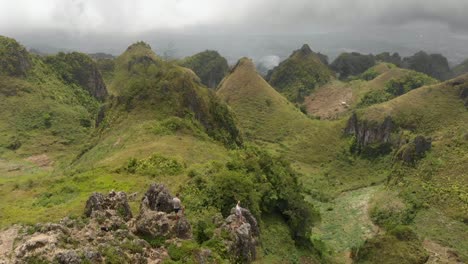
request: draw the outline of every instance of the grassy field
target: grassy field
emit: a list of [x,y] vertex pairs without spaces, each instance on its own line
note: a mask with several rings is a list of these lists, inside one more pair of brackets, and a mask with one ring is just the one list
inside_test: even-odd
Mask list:
[[[328,202],[319,203],[321,215],[321,224],[314,228],[314,238],[324,242],[327,246],[327,253],[331,255],[337,262],[347,262],[347,256],[350,253],[351,249],[361,246],[367,238],[374,236],[378,231],[378,227],[373,224],[368,214],[369,202],[372,195],[382,187],[379,186],[373,186],[352,191],[344,192],[335,199]],[[313,202],[313,199],[309,197]]]

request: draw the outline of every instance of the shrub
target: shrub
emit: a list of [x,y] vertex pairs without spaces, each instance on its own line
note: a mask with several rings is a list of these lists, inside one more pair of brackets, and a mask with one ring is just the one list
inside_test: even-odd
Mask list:
[[184,263],[186,263],[193,259],[195,251],[199,249],[199,247],[195,242],[188,240],[181,242],[180,246],[173,244],[170,245],[167,249],[168,249],[168,253],[172,260],[177,261],[181,261]]
[[269,154],[256,148],[250,146],[242,150],[232,151],[230,160],[226,164],[212,163],[208,164],[202,169],[197,171],[183,190],[185,197],[190,197],[192,201],[190,201],[192,210],[203,213],[207,207],[215,207],[225,216],[230,213],[231,208],[236,204],[237,200],[241,200],[242,206],[248,208],[258,219],[261,214],[279,213],[286,219],[292,235],[299,244],[308,245],[312,227],[314,222],[319,219],[319,213],[313,206],[305,201],[302,195],[303,190],[298,181],[298,175],[284,159],[273,157]]
[[358,107],[364,107],[368,106],[385,102],[393,98],[394,96],[385,91],[379,90],[374,90],[367,92],[360,101],[357,106]]
[[397,79],[393,79],[389,81],[385,84],[385,91],[390,94],[394,96],[399,96],[404,94],[412,90],[423,86],[437,83],[438,81],[422,73],[414,72],[410,73]]
[[185,166],[175,159],[166,157],[159,154],[154,154],[148,158],[139,160],[133,158],[129,159],[127,163],[123,168],[125,170],[131,173],[138,173],[144,175],[156,176],[157,175],[175,175],[182,172]]
[[412,220],[412,216],[411,211],[403,201],[403,200],[398,197],[396,193],[389,191],[385,191],[375,195],[371,200],[370,211],[370,216],[374,223],[388,230],[390,230],[398,226],[403,225],[409,224]]
[[393,235],[400,240],[403,241],[417,240],[418,238],[417,234],[408,226],[404,225],[401,225],[397,226],[390,231],[390,234]]

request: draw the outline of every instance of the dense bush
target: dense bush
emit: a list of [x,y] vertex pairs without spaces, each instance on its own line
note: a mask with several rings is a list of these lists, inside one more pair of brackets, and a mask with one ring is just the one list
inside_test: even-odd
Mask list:
[[175,175],[182,172],[184,168],[184,165],[175,159],[166,157],[158,154],[153,154],[153,155],[145,159],[138,160],[134,158],[130,159],[127,164],[123,169],[131,173],[138,173],[144,175],[154,176],[163,175]]
[[280,213],[288,223],[293,237],[298,242],[304,244],[309,242],[312,225],[320,216],[310,203],[305,202],[302,193],[302,188],[299,183],[297,174],[285,160],[273,157],[265,152],[253,147],[247,147],[246,149],[233,151],[230,160],[226,164],[212,163],[189,173],[192,178],[190,183],[183,189],[183,194],[189,201],[192,210],[204,211],[206,207],[216,208],[225,216],[229,214],[231,208],[240,200],[242,205],[247,208],[258,218],[263,214]]
[[380,74],[374,69],[372,68],[367,70],[358,77],[363,80],[368,81],[372,80],[378,76]]
[[425,74],[416,72],[412,72],[400,78],[396,79],[389,80],[385,85],[385,91],[393,96],[399,96],[404,94],[412,90],[420,87],[425,85],[429,85],[437,83],[437,80],[430,77]]
[[357,107],[364,107],[368,106],[385,102],[393,98],[393,96],[387,92],[386,91],[378,90],[372,90],[365,94],[362,98],[357,105]]

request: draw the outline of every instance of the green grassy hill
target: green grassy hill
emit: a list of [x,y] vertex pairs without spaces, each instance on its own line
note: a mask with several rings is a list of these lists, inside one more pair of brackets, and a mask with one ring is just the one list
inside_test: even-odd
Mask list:
[[[334,79],[319,57],[306,47],[296,52],[274,71],[280,77],[296,67],[301,68],[280,93],[259,75],[250,59],[242,58],[220,84],[216,93],[206,87],[191,69],[160,59],[144,41],[133,44],[116,59],[95,62],[82,53],[60,54],[43,58],[29,53],[13,39],[0,37],[0,229],[15,223],[33,224],[58,220],[66,216],[77,218],[82,216],[84,203],[92,192],[107,192],[112,189],[135,193],[137,198],[129,203],[136,213],[142,193],[152,181],[163,183],[173,192],[180,192],[194,233],[193,251],[209,248],[217,257],[224,254],[218,240],[213,239],[213,217],[225,216],[238,199],[258,218],[262,233],[256,263],[371,263],[380,260],[385,263],[424,262],[432,250],[447,250],[462,262],[468,261],[467,243],[465,238],[468,215],[467,185],[468,155],[468,75],[441,83],[423,74],[381,63],[345,82]],[[317,74],[330,77],[325,85],[311,89],[312,93],[305,101],[324,114],[308,111],[319,119],[305,114],[285,97],[303,91],[297,87],[309,83],[302,78],[318,68],[323,70]],[[347,106],[336,110],[345,100]],[[105,87],[100,70],[104,71]]]
[[[78,83],[71,80],[67,81],[62,78],[62,74],[58,72],[49,63],[39,56],[30,54],[14,40],[0,36],[2,54],[0,62],[3,68],[0,77],[0,128],[0,155],[7,157],[27,158],[28,156],[46,153],[50,156],[66,156],[73,148],[76,152],[94,127],[94,120],[100,103],[83,87]],[[105,86],[100,88],[105,90]]]
[[[396,199],[402,199],[405,209],[398,211],[376,208],[374,217],[390,228],[400,224],[410,225],[421,238],[439,243],[456,250],[461,258],[466,260],[468,256],[466,241],[460,231],[465,228],[468,213],[467,188],[468,184],[466,174],[468,141],[466,135],[468,120],[468,112],[460,95],[467,84],[468,76],[464,76],[439,84],[422,87],[387,102],[370,107],[357,112],[360,118],[369,122],[381,123],[387,117],[391,117],[395,125],[392,133],[400,143],[395,144],[393,166],[390,172],[388,180],[390,188],[396,190],[397,194],[386,198],[386,202]],[[407,151],[410,143],[417,136],[423,136],[430,139],[432,147],[419,161],[409,164],[399,161],[396,157],[403,151]]]
[[267,74],[266,79],[270,84],[274,88],[292,102],[297,103],[302,103],[305,97],[309,95],[315,88],[326,83],[334,78],[334,73],[322,61],[322,55],[313,52],[307,44],[304,44],[300,49],[293,52],[290,56]]

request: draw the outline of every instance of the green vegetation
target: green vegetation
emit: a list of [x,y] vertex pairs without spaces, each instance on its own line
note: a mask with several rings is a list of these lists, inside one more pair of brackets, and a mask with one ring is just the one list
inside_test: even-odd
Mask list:
[[31,66],[31,63],[29,55],[25,48],[19,44],[16,40],[6,37],[0,35],[0,76],[4,75],[20,77],[25,77],[28,71]]
[[225,164],[213,163],[192,171],[190,174],[192,178],[182,193],[190,198],[188,206],[202,215],[207,206],[219,209],[224,216],[229,215],[230,211],[238,200],[242,201],[242,205],[249,209],[258,219],[263,214],[279,213],[285,219],[291,230],[292,237],[298,242],[305,244],[309,243],[308,239],[314,222],[318,220],[318,214],[310,204],[304,201],[297,173],[282,159],[273,157],[266,152],[253,147],[247,147],[246,149],[233,152],[230,160]]
[[142,115],[146,118],[163,119],[172,116],[194,120],[194,122],[198,122],[205,128],[205,132],[213,138],[233,147],[242,144],[242,138],[235,124],[234,118],[227,107],[218,100],[210,90],[204,89],[199,84],[193,72],[169,62],[163,61],[157,57],[145,43],[136,43],[129,47],[127,51],[116,59],[116,71],[113,83],[110,86],[110,90],[117,96],[111,103],[112,107],[109,111],[106,122],[113,123],[112,116],[122,111],[128,112],[132,115]]
[[181,66],[186,67],[194,71],[204,85],[214,90],[229,71],[229,67],[226,59],[220,55],[217,51],[207,50],[183,59],[180,63]]
[[[112,189],[133,193],[144,191],[152,181],[163,183],[173,192],[180,192],[186,215],[192,226],[194,239],[177,243],[166,243],[164,238],[144,238],[152,247],[166,246],[169,253],[168,263],[195,263],[197,254],[208,248],[212,252],[210,262],[219,263],[229,262],[223,239],[225,232],[216,232],[219,220],[227,215],[238,200],[256,216],[262,230],[256,263],[339,263],[351,261],[348,252],[356,263],[424,263],[428,255],[421,241],[430,240],[455,250],[462,261],[468,261],[468,247],[465,236],[468,211],[467,167],[468,147],[468,112],[460,95],[468,82],[465,76],[443,83],[422,74],[381,63],[369,68],[371,60],[365,54],[342,60],[343,69],[356,76],[350,81],[333,80],[332,85],[350,94],[347,108],[334,121],[311,118],[302,112],[258,75],[251,61],[242,58],[220,85],[217,93],[205,88],[193,72],[172,62],[163,61],[143,42],[134,43],[117,59],[98,58],[96,63],[81,53],[60,54],[45,58],[29,54],[11,39],[0,38],[0,52],[25,54],[30,63],[26,71],[18,71],[18,57],[0,56],[2,73],[0,79],[0,228],[16,223],[30,224],[57,221],[65,216],[76,218],[83,214],[83,205],[92,192],[107,192]],[[307,95],[319,85],[332,78],[321,57],[304,48],[296,52],[275,71],[294,74],[295,81],[281,78],[276,79],[285,81],[283,95]],[[378,143],[369,145],[368,155],[355,155],[356,139],[342,135],[352,110],[368,124],[380,124],[389,116],[395,124],[385,153]],[[431,138],[431,149],[410,164],[399,160],[399,152],[407,150],[417,137]],[[118,247],[104,247],[98,249],[109,264],[128,261],[119,248],[141,253],[141,245],[123,241]],[[100,69],[112,95],[100,101],[92,94],[84,80],[98,76]],[[317,78],[307,70],[314,62],[330,79]],[[397,55],[383,54],[374,57],[379,61],[396,61]],[[133,211],[138,213],[139,199],[129,202]],[[298,87],[312,87],[305,94]],[[41,258],[32,258],[31,262],[41,263]],[[99,125],[94,125],[99,112]]]
[[[389,79],[385,84],[384,89],[374,89],[366,92],[357,105],[357,107],[361,108],[376,104],[382,103],[404,94],[412,90],[423,86],[428,85],[436,84],[438,81],[422,73],[417,72],[413,71],[409,71],[404,73],[404,75],[400,77]],[[371,79],[373,79],[379,75],[372,67],[362,75],[364,79],[370,76],[376,76]]]
[[302,48],[293,52],[288,59],[282,62],[268,73],[266,79],[270,84],[273,87],[282,94],[290,101],[296,103],[302,103],[305,97],[309,95],[315,88],[326,83],[331,80],[334,76],[333,72],[324,64],[318,54],[314,53],[306,43]]
[[391,234],[379,235],[367,241],[358,251],[354,252],[354,256],[353,258],[356,263],[397,263],[420,264],[426,263],[429,256],[427,252],[423,249],[421,241],[417,238],[413,238],[414,234],[409,237],[399,235],[395,236]]
[[68,84],[76,84],[89,92],[93,96],[102,101],[107,95],[107,90],[103,81],[101,75],[95,62],[86,54],[75,52],[66,54],[61,52],[54,56],[49,56],[45,57],[44,61],[53,68],[54,71]]
[[438,81],[422,73],[414,72],[410,72],[405,76],[397,79],[393,79],[388,82],[385,86],[385,91],[390,94],[394,96],[399,96],[404,94],[412,90],[423,86],[437,83]]

